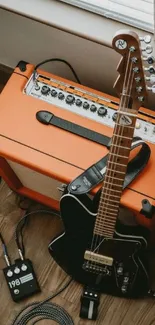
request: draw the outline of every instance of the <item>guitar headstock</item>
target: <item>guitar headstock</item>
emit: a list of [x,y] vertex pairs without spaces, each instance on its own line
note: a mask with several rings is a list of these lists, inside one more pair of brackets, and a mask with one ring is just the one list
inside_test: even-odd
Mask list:
[[[144,65],[143,61],[149,64],[154,63],[154,59],[151,55],[142,57],[142,52],[146,52],[148,54],[152,54],[152,47],[149,45],[146,46],[146,48],[141,48],[141,42],[143,41],[148,44],[152,41],[149,35],[144,38],[139,38],[135,32],[125,30],[121,30],[116,33],[112,41],[112,45],[115,51],[122,55],[122,57],[118,65],[117,70],[119,73],[119,75],[115,82],[114,87],[119,97],[122,95],[127,96],[132,102],[132,108],[138,110],[141,105],[146,101],[147,97],[147,89],[155,92],[155,88],[151,87],[147,87],[146,80],[151,82],[151,78],[153,83],[155,80],[155,69],[152,65],[148,68],[143,66]],[[151,77],[146,77],[144,72],[147,71],[153,73]]]

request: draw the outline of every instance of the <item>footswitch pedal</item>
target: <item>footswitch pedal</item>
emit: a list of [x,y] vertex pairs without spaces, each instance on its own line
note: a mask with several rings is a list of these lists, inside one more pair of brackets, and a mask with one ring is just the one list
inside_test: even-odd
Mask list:
[[41,291],[34,271],[33,266],[31,261],[27,259],[23,260],[19,259],[17,261],[16,259],[15,264],[14,264],[3,269],[4,275],[10,291],[12,298],[15,302],[18,302],[32,295]]

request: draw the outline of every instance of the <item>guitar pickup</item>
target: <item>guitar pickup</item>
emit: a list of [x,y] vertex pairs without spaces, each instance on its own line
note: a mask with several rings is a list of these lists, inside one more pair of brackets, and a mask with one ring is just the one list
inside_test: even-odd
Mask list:
[[102,264],[112,266],[113,262],[113,258],[111,257],[106,256],[99,254],[86,250],[84,255],[84,259],[86,260],[100,264]]

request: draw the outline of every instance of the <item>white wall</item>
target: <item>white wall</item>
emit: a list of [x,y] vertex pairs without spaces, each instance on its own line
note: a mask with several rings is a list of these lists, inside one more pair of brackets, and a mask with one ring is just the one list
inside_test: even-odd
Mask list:
[[[0,8],[0,63],[14,68],[18,62],[18,61],[23,60],[36,64],[41,61],[49,58],[56,57],[66,59],[75,69],[82,83],[91,87],[111,94],[116,95],[112,88],[117,76],[116,67],[120,58],[118,54],[113,50],[97,43],[84,39],[32,20],[4,10]],[[44,69],[67,78],[74,80],[68,67],[61,63],[52,63],[45,66]],[[149,96],[149,102],[148,107],[155,108],[155,95],[153,96]]]

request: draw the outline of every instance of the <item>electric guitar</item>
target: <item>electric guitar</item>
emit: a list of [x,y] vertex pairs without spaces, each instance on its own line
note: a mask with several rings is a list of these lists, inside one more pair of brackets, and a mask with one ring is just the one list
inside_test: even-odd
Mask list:
[[118,218],[120,205],[120,200],[123,189],[123,185],[126,173],[138,109],[146,98],[147,94],[145,80],[141,55],[140,42],[137,34],[123,30],[114,36],[112,44],[114,49],[122,55],[118,68],[119,76],[116,81],[114,86],[120,98],[120,103],[114,129],[106,168],[106,172],[100,196],[98,199],[91,200],[88,196],[74,196],[67,192],[61,197],[60,204],[61,217],[64,224],[65,232],[56,237],[49,245],[49,250],[52,256],[59,265],[70,275],[77,281],[83,284],[98,287],[101,292],[119,296],[130,297],[136,297],[147,294],[148,288],[148,274],[145,256],[148,240],[148,231],[140,226],[128,226],[121,223]]

